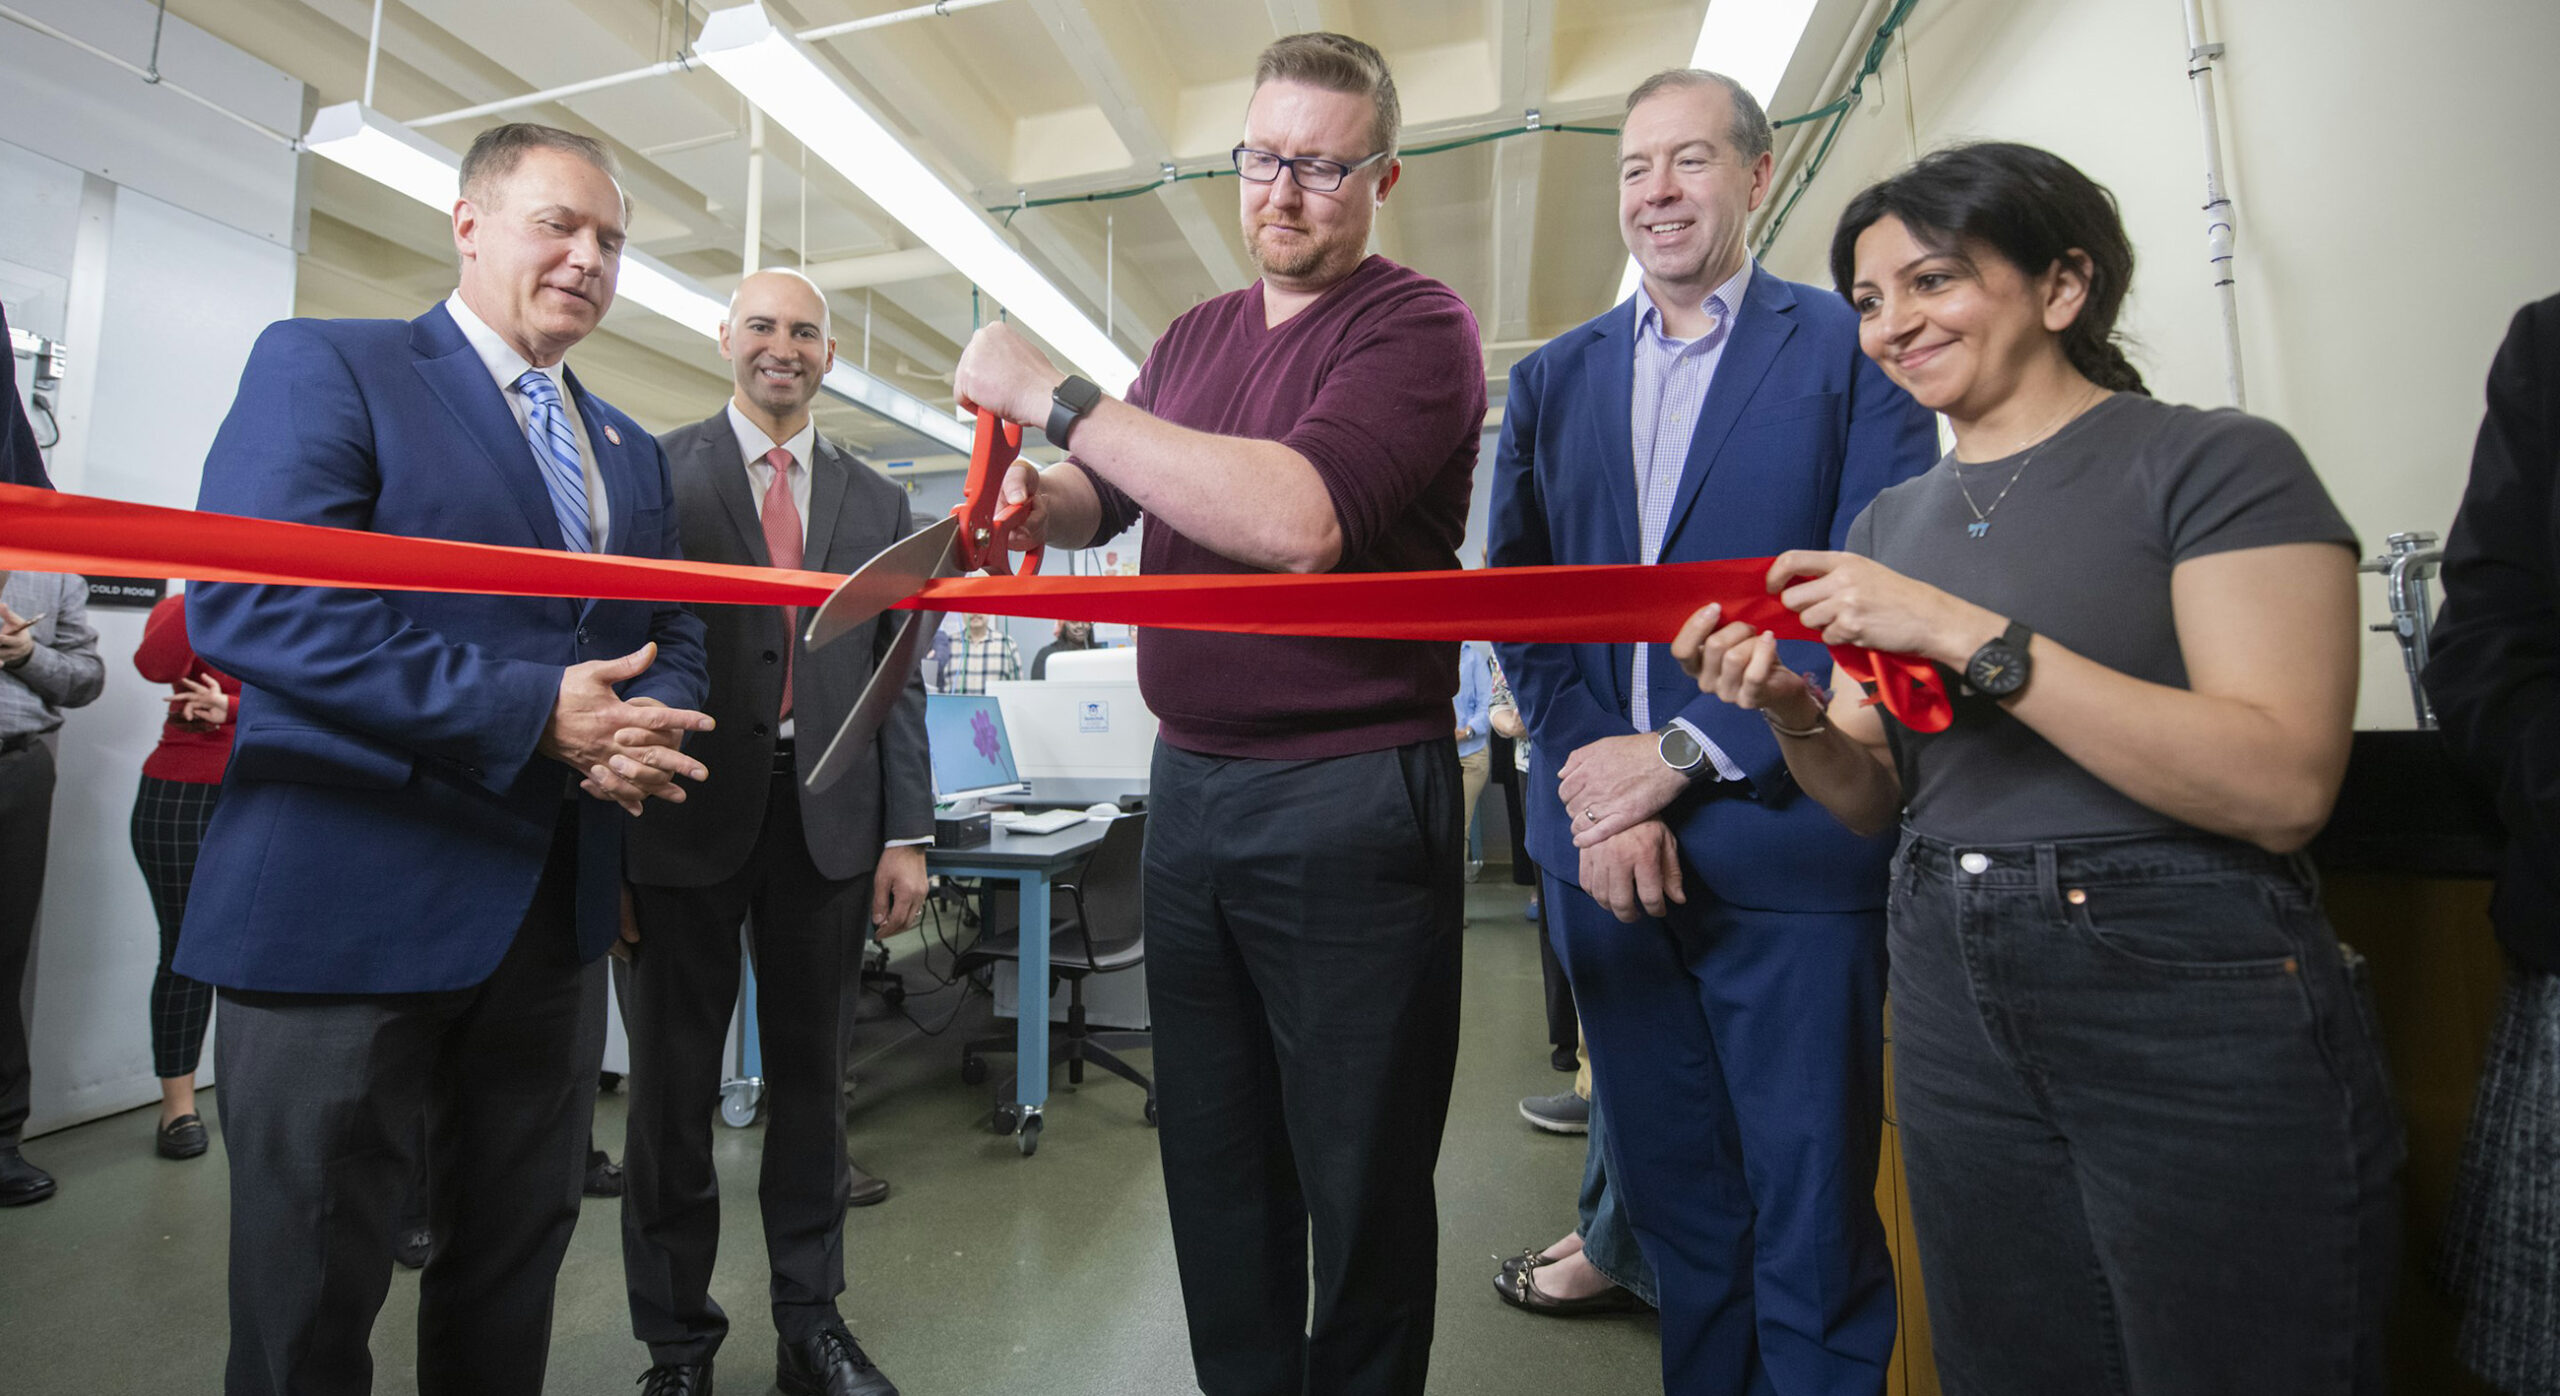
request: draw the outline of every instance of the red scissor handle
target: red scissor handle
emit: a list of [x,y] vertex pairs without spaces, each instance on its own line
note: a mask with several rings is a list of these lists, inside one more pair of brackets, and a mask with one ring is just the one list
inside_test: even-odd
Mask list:
[[[963,501],[954,507],[953,516],[960,521],[957,543],[958,559],[964,572],[984,571],[996,575],[1012,575],[1009,550],[999,541],[1007,528],[1029,507],[1027,502],[999,510],[1003,479],[1019,456],[1022,428],[981,407],[977,412],[971,464]],[[1044,549],[1036,546],[1025,553],[1021,575],[1033,575],[1039,571]]]

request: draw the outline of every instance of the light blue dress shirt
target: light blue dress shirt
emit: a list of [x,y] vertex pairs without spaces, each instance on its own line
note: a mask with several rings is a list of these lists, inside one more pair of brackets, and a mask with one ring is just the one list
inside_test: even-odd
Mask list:
[[1459,687],[1454,699],[1455,719],[1452,727],[1465,727],[1471,735],[1458,740],[1459,755],[1469,756],[1485,749],[1489,739],[1492,684],[1487,651],[1481,642],[1463,642],[1459,665]]

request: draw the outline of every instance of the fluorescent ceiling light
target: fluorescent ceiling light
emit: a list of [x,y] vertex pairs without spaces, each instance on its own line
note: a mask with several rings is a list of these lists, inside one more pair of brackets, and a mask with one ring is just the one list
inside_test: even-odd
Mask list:
[[812,54],[755,2],[711,13],[694,48],[710,67],[1002,306],[1109,393],[1124,393],[1138,367],[1105,333],[1005,241],[981,211],[954,191],[824,69]]
[[[1769,108],[1819,0],[1711,0],[1689,66],[1726,74]],[[1615,298],[1620,303],[1633,295],[1641,275],[1640,266],[1630,256]]]
[[[458,199],[459,158],[435,142],[353,101],[326,108],[317,113],[303,144],[313,152],[448,215]],[[616,302],[628,300],[716,341],[728,304],[646,252],[625,248],[617,281]],[[971,449],[972,431],[917,398],[878,378],[841,364],[822,381],[840,396],[957,452]]]
[[303,143],[309,150],[411,198],[449,214],[458,197],[458,158],[445,148],[357,102],[345,102],[319,110]]

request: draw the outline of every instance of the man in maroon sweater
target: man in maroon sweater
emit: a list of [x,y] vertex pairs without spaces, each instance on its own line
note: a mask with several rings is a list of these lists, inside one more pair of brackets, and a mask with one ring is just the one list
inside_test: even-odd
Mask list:
[[[1161,725],[1151,784],[1145,916],[1164,1174],[1199,1383],[1212,1396],[1420,1393],[1427,1372],[1437,1259],[1434,1170],[1457,1048],[1461,918],[1459,772],[1449,728],[1457,645],[1148,631],[1137,648],[1142,692]],[[1042,472],[1017,469],[1006,493],[1034,501],[1024,538],[1087,547],[1148,516],[1141,561],[1147,574],[1456,569],[1485,404],[1479,335],[1467,306],[1444,285],[1365,252],[1374,216],[1397,181],[1398,102],[1383,59],[1365,43],[1320,32],[1284,38],[1262,54],[1236,158],[1244,236],[1262,279],[1180,316],[1155,345],[1125,401],[1103,397],[1000,324],[980,331],[958,366],[959,393],[1072,449],[1072,460]]]

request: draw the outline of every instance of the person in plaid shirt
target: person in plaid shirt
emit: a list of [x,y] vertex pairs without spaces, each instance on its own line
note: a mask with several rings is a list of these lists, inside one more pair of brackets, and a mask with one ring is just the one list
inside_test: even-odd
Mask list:
[[943,691],[955,694],[984,694],[991,681],[1021,679],[1024,667],[1018,647],[1009,634],[994,629],[987,614],[965,614],[963,634],[953,643],[951,658],[944,671]]

